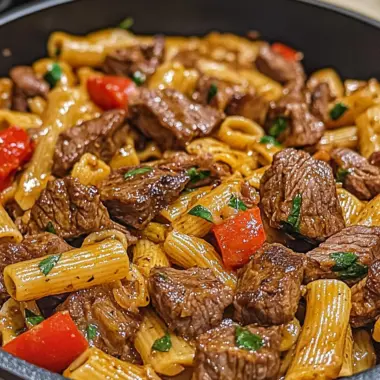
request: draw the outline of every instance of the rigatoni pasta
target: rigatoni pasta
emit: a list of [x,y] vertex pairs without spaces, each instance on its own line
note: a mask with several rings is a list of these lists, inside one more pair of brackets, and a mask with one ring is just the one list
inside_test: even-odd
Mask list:
[[8,241],[17,243],[21,242],[22,238],[21,234],[8,214],[2,205],[0,203],[0,242],[8,242]]
[[11,126],[17,126],[24,129],[34,128],[38,128],[42,126],[42,121],[40,117],[36,115],[29,113],[20,112],[7,110],[0,110],[0,130],[7,128]]
[[108,177],[111,171],[110,167],[103,161],[97,158],[96,156],[86,152],[74,166],[71,173],[72,177],[78,178],[80,182],[84,185],[97,185]]
[[353,348],[353,360],[354,374],[362,372],[371,368],[375,366],[376,362],[376,356],[373,344],[369,332],[363,329],[358,329],[353,331],[353,341],[354,339]]

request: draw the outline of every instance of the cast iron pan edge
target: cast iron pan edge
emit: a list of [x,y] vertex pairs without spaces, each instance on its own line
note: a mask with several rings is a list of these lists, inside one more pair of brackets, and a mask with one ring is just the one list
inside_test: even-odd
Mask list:
[[[11,67],[18,64],[28,64],[46,54],[46,41],[48,34],[56,30],[64,30],[77,34],[83,34],[95,29],[118,24],[125,16],[132,16],[135,20],[134,32],[139,33],[152,34],[158,32],[166,34],[204,34],[211,30],[227,31],[243,35],[248,29],[255,29],[262,32],[264,38],[274,41],[281,41],[301,50],[305,53],[305,66],[309,71],[328,66],[336,67],[343,77],[365,79],[369,77],[380,77],[380,23],[362,15],[314,0],[268,0],[259,2],[250,0],[193,0],[188,2],[147,0],[133,1],[115,0],[66,0],[36,1],[30,5],[21,7],[0,17],[0,53],[7,48],[12,51],[12,56],[7,58],[0,55],[0,76],[6,75]],[[16,379],[45,380],[63,379],[58,375],[54,374],[20,360],[0,350],[0,378],[12,380]],[[366,372],[347,379],[364,380],[380,380],[380,366]]]

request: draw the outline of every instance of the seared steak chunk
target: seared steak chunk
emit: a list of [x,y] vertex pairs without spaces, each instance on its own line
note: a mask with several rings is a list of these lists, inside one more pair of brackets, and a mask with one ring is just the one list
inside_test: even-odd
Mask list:
[[125,145],[127,134],[129,130],[128,124],[124,124],[125,112],[121,110],[111,110],[103,114],[99,117],[85,122],[79,125],[75,126],[60,134],[55,148],[54,161],[52,171],[55,176],[63,177],[70,171],[76,162],[80,160],[81,156],[86,153],[91,153],[106,162],[109,162],[118,149]]
[[372,153],[368,160],[370,164],[375,166],[380,167],[380,151],[377,151]]
[[146,88],[140,88],[139,93],[130,99],[130,107],[129,109],[131,122],[147,136],[153,139],[165,149],[183,147],[194,138],[211,134],[214,130],[220,124],[224,117],[223,113],[211,107],[198,104],[191,101],[183,94],[173,89],[155,90],[150,90]]
[[270,168],[266,171],[261,180],[260,193],[263,210],[269,221],[269,225],[274,228],[282,229],[289,233],[297,236],[301,235],[310,239],[322,241],[343,229],[345,225],[336,191],[336,186],[331,167],[325,162],[313,159],[308,153],[288,148],[276,154]]
[[27,66],[17,66],[12,68],[10,72],[10,77],[14,83],[13,92],[12,109],[18,111],[22,112],[26,112],[28,109],[27,99],[30,97],[41,96],[45,98],[48,93],[50,88],[48,83],[42,79],[38,78],[31,67]]
[[3,277],[4,268],[9,265],[24,261],[48,255],[63,253],[73,248],[56,235],[49,233],[43,233],[35,235],[27,236],[20,244],[12,243],[4,243],[0,244],[0,304],[9,296],[5,288]]
[[377,260],[370,266],[367,277],[356,284],[351,288],[352,300],[351,316],[350,319],[351,326],[355,328],[364,326],[371,322],[373,322],[378,315],[380,315],[380,260]]
[[211,270],[196,267],[186,270],[179,270],[172,268],[154,268],[151,272],[149,282],[150,293],[153,305],[157,311],[171,329],[188,338],[192,338],[220,324],[222,320],[224,309],[232,303],[233,295],[232,290],[228,287],[224,285],[212,274]]
[[367,269],[374,260],[380,259],[380,227],[370,227],[357,225],[348,227],[335,234],[322,243],[318,247],[307,253],[307,256],[317,262],[315,266],[311,267],[307,266],[305,274],[306,282],[313,281],[322,278],[335,278],[343,280],[351,284],[357,282],[366,275]]
[[380,193],[380,168],[374,165],[371,165],[366,158],[362,157],[359,153],[347,148],[338,148],[331,151],[331,156],[334,166],[336,167],[337,179],[342,182],[344,187],[350,192],[362,200],[368,200]]
[[[63,304],[58,307],[56,311],[68,311],[79,329],[88,339],[91,346],[95,346],[107,353],[123,360],[134,361],[136,355],[133,346],[134,338],[141,322],[141,318],[138,314],[122,309],[117,303],[112,293],[112,289],[106,285],[102,286],[97,286],[72,293]],[[89,334],[89,328],[93,333]]]
[[103,70],[109,74],[120,76],[134,77],[135,75],[139,75],[139,78],[143,81],[154,73],[163,60],[165,51],[165,42],[163,36],[156,36],[151,44],[146,44],[144,43],[137,45],[117,50],[107,56],[103,65]]
[[140,165],[142,166],[134,167],[121,168],[115,171],[104,181],[100,185],[100,196],[102,201],[109,211],[112,218],[122,223],[133,227],[137,229],[142,229],[166,206],[176,199],[189,181],[190,179],[185,170],[181,169],[173,170],[169,168],[148,166]]
[[50,231],[65,239],[73,239],[79,236],[104,229],[118,228],[127,233],[122,227],[111,221],[107,209],[101,204],[99,192],[96,187],[82,185],[77,178],[67,177],[48,182],[46,189],[43,190],[40,196],[30,211],[30,218],[25,227],[26,231],[29,235],[44,231]]
[[254,256],[238,274],[238,283],[234,300],[235,313],[233,318],[244,325],[255,323],[267,326],[284,324],[292,320],[297,310],[299,301],[301,296],[301,285],[303,280],[304,266],[304,259],[301,255],[296,253],[280,244],[264,244],[262,248],[254,254]]
[[[250,325],[243,328],[229,320],[225,320],[220,326],[207,332],[198,338],[195,357],[195,366],[193,380],[277,380],[280,367],[280,349],[282,327],[278,326],[274,326],[267,328]],[[255,340],[259,343],[254,349],[244,348],[239,344],[243,343],[242,334],[250,335],[254,334]]]
[[329,103],[332,97],[328,83],[322,82],[316,86],[315,90],[311,94],[311,113],[318,119],[325,122],[329,119],[328,109],[329,111]]

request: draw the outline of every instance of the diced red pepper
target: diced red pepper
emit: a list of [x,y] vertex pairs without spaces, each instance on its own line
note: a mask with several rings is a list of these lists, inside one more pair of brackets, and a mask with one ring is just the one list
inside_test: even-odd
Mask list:
[[224,264],[228,269],[237,268],[243,266],[249,261],[251,256],[260,248],[265,241],[266,238],[264,229],[260,214],[260,208],[256,207],[243,212],[239,212],[236,216],[230,218],[218,225],[214,226],[213,230],[221,251]]
[[294,49],[284,44],[280,43],[273,43],[271,47],[273,51],[279,54],[280,54],[286,59],[290,61],[296,61],[302,59],[302,54]]
[[61,372],[66,368],[83,352],[88,348],[88,342],[78,329],[68,312],[58,312],[52,316],[26,332],[11,341],[3,347],[5,351],[28,362],[54,372]]
[[13,174],[26,162],[31,158],[34,146],[25,130],[12,126],[0,132],[0,192],[11,184]]
[[128,94],[135,89],[135,85],[131,79],[117,76],[95,76],[97,77],[92,77],[87,80],[87,90],[92,101],[101,108],[105,110],[119,108],[126,109],[128,102]]

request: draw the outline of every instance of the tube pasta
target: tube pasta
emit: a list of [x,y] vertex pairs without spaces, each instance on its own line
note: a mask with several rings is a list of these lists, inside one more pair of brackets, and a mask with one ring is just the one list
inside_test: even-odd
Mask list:
[[374,325],[373,331],[372,334],[373,339],[377,342],[380,342],[380,319],[377,319]]
[[321,69],[311,74],[311,75],[308,81],[308,87],[313,88],[320,83],[324,82],[328,84],[332,95],[335,98],[342,98],[345,94],[344,87],[340,77],[337,72],[333,69],[329,68],[324,68],[326,69]]
[[121,231],[114,229],[107,229],[109,230],[105,230],[94,232],[90,234],[85,238],[83,242],[82,247],[104,241],[105,240],[109,239],[113,239],[118,241],[122,244],[126,251],[128,248],[128,243],[125,233],[124,235]]
[[127,137],[126,145],[118,150],[113,157],[110,162],[110,167],[115,170],[122,167],[135,166],[140,164],[139,156],[138,158],[135,148],[133,139],[131,137]]
[[154,242],[155,243],[160,243],[165,241],[167,233],[168,227],[160,223],[152,222],[150,222],[145,228],[142,232],[142,237],[146,238]]
[[[45,99],[39,96],[35,96],[37,97],[29,98],[27,100],[28,106],[32,114],[34,114],[40,117],[42,117],[44,112],[45,112],[47,103]],[[42,125],[42,120],[41,123]]]
[[145,239],[140,239],[133,248],[133,262],[138,268],[143,275],[148,278],[150,274],[151,269],[155,267],[169,267],[170,263],[164,251],[161,246],[150,241]]
[[[194,203],[193,207],[200,206],[204,207],[211,213],[214,223],[218,224],[222,222],[221,216],[224,208],[227,206],[232,196],[238,197],[241,185],[241,179],[236,177],[231,177]],[[205,236],[212,228],[212,223],[193,215],[188,213],[184,214],[173,222],[173,228],[180,232],[185,233],[199,237]]]
[[[108,240],[103,242],[68,251],[59,255],[29,260],[6,266],[4,270],[4,280],[7,291],[13,298],[19,301],[25,301],[37,299],[49,295],[59,294],[69,291],[75,291],[104,283],[114,281],[126,277],[129,272],[129,260],[125,249],[121,243],[115,240]],[[40,267],[41,260],[51,259],[55,258],[55,266],[45,275]]]
[[140,161],[146,161],[154,159],[159,159],[162,157],[162,153],[156,142],[152,141],[152,142],[147,143],[145,148],[143,149],[145,150],[139,151],[137,152],[137,156]]
[[351,79],[346,79],[344,82],[345,96],[350,95],[356,91],[366,86],[367,82],[366,81]]
[[342,188],[337,188],[337,193],[340,204],[342,209],[342,213],[345,221],[346,226],[354,225],[358,216],[365,206],[366,205],[362,202],[352,194],[346,190]]
[[378,195],[366,204],[359,214],[354,224],[369,226],[380,226],[380,211],[379,213],[380,205],[380,195]]
[[164,249],[169,258],[173,263],[186,269],[196,266],[203,268],[209,268],[220,281],[234,289],[236,286],[236,276],[231,272],[227,272],[224,268],[219,256],[211,244],[202,239],[184,234],[174,230],[168,236],[164,244]]
[[252,145],[253,152],[254,150],[257,154],[259,163],[265,166],[271,164],[273,160],[274,155],[283,149],[281,148],[283,147],[268,143],[261,143],[257,142]]
[[93,347],[88,349],[82,354],[64,371],[63,376],[75,380],[86,380],[90,379],[95,380],[112,379],[135,380],[161,380],[150,366],[143,366],[137,365],[124,361],[118,359],[105,353],[97,348]]
[[358,142],[358,128],[355,126],[351,126],[347,127],[344,127],[332,130],[328,130],[324,132],[324,134],[318,144],[317,147],[318,150],[325,150],[329,151],[335,148],[345,147],[344,148],[356,149]]
[[[135,342],[135,346],[142,358],[145,365],[151,365],[156,372],[168,376],[175,376],[184,370],[184,366],[192,366],[195,353],[194,348],[182,338],[177,336],[173,333],[167,332],[167,328],[162,320],[152,311],[148,309],[143,309],[143,320],[139,330],[136,335]],[[152,350],[152,346],[156,340],[162,338],[166,333],[170,334],[170,337],[172,345],[168,352],[161,352]]]
[[38,128],[42,126],[42,121],[40,117],[36,115],[29,113],[20,112],[7,110],[0,110],[0,130],[5,129],[11,126],[17,126],[24,129],[34,128]]
[[18,333],[24,328],[25,323],[23,314],[21,308],[20,303],[15,300],[11,298],[5,302],[1,308],[0,313],[0,328],[2,343],[3,346],[8,343],[12,340],[17,337]]
[[21,234],[8,214],[2,205],[0,203],[0,242],[12,242],[17,243],[21,242],[22,238]]
[[250,185],[258,190],[260,189],[260,183],[261,179],[265,172],[269,167],[269,165],[268,165],[255,170],[252,174],[251,176],[245,178],[245,179]]
[[359,148],[360,154],[367,158],[374,152],[380,150],[380,106],[376,105],[367,109],[365,112],[356,119],[356,123],[358,128],[359,142]]
[[3,190],[0,194],[0,205],[4,205],[13,200],[16,192],[17,186],[17,181],[14,181],[10,186]]
[[259,141],[261,137],[265,134],[263,129],[255,122],[251,120],[244,117],[238,116],[228,116],[223,122],[218,132],[218,138],[227,144],[234,149],[245,150],[249,149],[253,144]]
[[294,356],[296,348],[295,344],[294,346],[292,346],[290,350],[283,353],[283,354],[281,357],[281,363],[279,373],[280,376],[282,376],[281,379],[283,379],[290,366]]
[[48,52],[50,57],[54,58],[58,56],[60,60],[64,61],[73,67],[85,66],[96,67],[102,64],[107,54],[117,49],[128,47],[137,44],[137,40],[132,34],[125,30],[121,29],[107,29],[88,34],[85,36],[76,36],[61,32],[56,32],[52,33],[48,41]]
[[10,107],[11,106],[12,98],[12,89],[13,85],[12,81],[8,78],[0,78],[0,109],[6,109]]
[[280,351],[288,351],[294,346],[298,339],[301,329],[301,327],[299,322],[295,317],[294,319],[285,325],[282,332],[282,339],[280,347]]
[[358,329],[353,331],[353,341],[354,339],[353,348],[353,365],[354,369],[353,373],[356,374],[362,372],[375,366],[376,362],[376,356],[370,334],[366,330],[362,329]]
[[315,379],[334,379],[339,375],[343,362],[343,358],[346,336],[345,332],[349,325],[349,320],[351,304],[351,292],[348,286],[343,282],[336,280],[318,280],[307,285],[307,306],[305,322],[299,339],[297,344],[295,356],[285,378],[287,380],[294,380],[302,378]]
[[346,336],[344,349],[342,366],[338,377],[352,376],[353,372],[353,338],[352,331],[350,326],[348,326]]
[[106,163],[99,159],[95,155],[88,153],[82,155],[79,161],[75,164],[71,173],[72,177],[78,178],[80,182],[84,185],[98,185],[102,181],[108,177],[111,171],[110,167]]
[[44,58],[37,61],[33,64],[33,69],[37,75],[41,76],[41,77],[45,75],[51,68],[54,63],[58,64],[60,66],[62,73],[59,80],[57,81],[56,86],[61,87],[65,87],[69,86],[70,87],[74,86],[76,82],[76,78],[70,65],[65,62],[60,60],[56,61],[50,58]]

